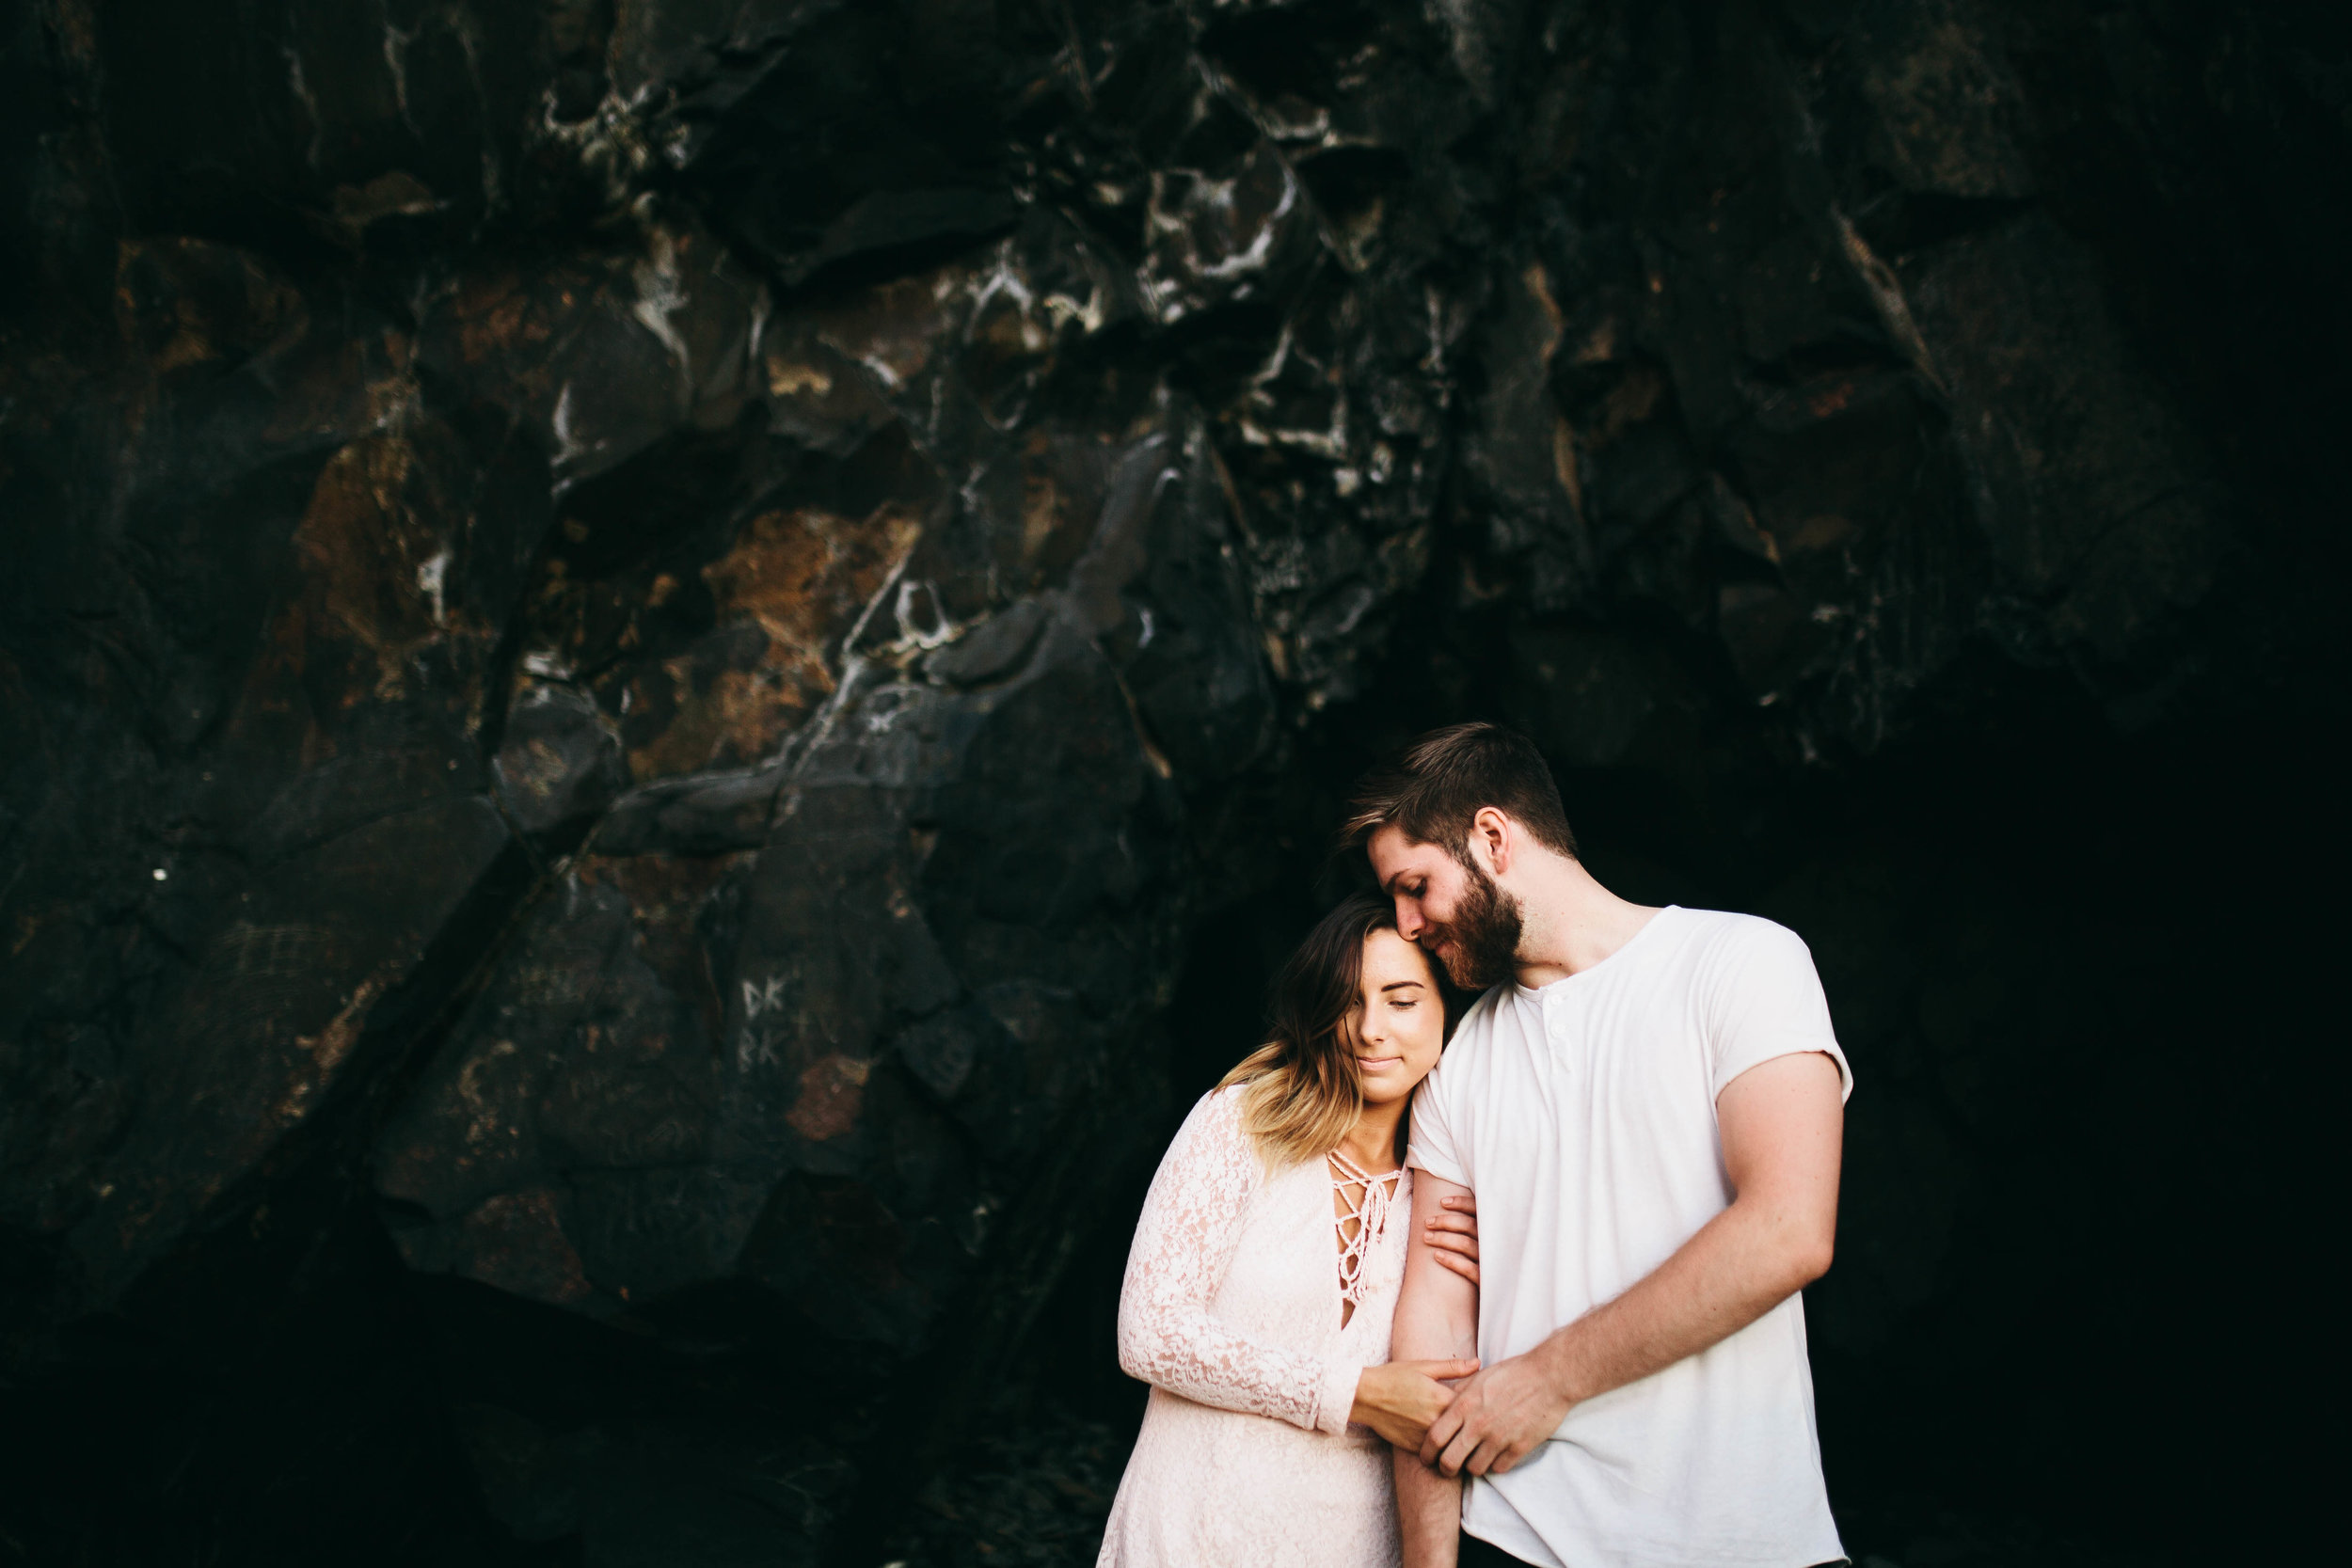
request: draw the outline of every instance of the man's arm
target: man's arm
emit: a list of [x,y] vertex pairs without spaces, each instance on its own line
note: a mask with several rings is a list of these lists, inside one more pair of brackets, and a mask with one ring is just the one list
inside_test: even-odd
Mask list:
[[[1586,1313],[1526,1354],[1496,1364],[1462,1384],[1455,1399],[1433,1424],[1420,1457],[1449,1475],[1505,1472],[1553,1433],[1573,1405],[1651,1374],[1735,1333],[1827,1271],[1833,1250],[1842,1134],[1841,1077],[1836,1064],[1824,1053],[1809,1052],[1768,1059],[1733,1079],[1717,1099],[1718,1122],[1735,1200],[1657,1269],[1615,1299]],[[1402,1355],[1412,1281],[1409,1264],[1395,1336]],[[1408,1465],[1399,1456],[1398,1489],[1402,1504]],[[1420,1349],[1416,1355],[1456,1354],[1447,1349]]]
[[[1443,1198],[1468,1195],[1469,1189],[1419,1169],[1414,1172],[1412,1224],[1405,1273],[1392,1326],[1391,1356],[1400,1361],[1475,1357],[1477,1336],[1477,1289],[1468,1278],[1444,1267],[1429,1243],[1430,1221],[1441,1214]],[[1455,1568],[1462,1483],[1456,1471],[1439,1475],[1410,1449],[1395,1449],[1392,1455],[1406,1568]]]

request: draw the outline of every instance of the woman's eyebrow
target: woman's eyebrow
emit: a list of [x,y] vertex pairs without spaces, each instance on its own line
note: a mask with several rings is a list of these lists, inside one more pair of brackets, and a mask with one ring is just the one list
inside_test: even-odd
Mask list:
[[1381,988],[1382,993],[1401,989],[1422,989],[1426,983],[1415,981],[1400,981],[1387,984]]

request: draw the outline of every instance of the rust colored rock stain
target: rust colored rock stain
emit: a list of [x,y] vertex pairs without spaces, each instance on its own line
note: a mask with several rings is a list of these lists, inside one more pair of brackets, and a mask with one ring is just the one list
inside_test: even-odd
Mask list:
[[764,759],[834,689],[838,643],[873,594],[916,543],[921,521],[911,509],[888,502],[865,519],[850,519],[810,508],[763,513],[745,525],[733,548],[703,569],[722,626],[697,648],[642,671],[631,684],[630,708],[647,714],[651,736],[631,745],[628,762],[639,780]]
[[115,287],[116,322],[124,341],[146,354],[151,371],[157,375],[228,356],[251,355],[289,345],[308,329],[308,313],[299,292],[242,252],[201,240],[172,238],[143,242],[125,242],[118,247]]
[[819,341],[867,369],[891,390],[898,390],[929,368],[946,320],[946,301],[965,277],[961,267],[946,267],[929,275],[899,279],[867,289],[823,313],[818,332]]
[[[457,325],[456,340],[460,356],[469,365],[490,363],[512,356],[517,350],[537,349],[553,336],[554,326],[543,297],[536,300],[515,273],[503,272],[472,277],[458,291],[451,311]],[[541,294],[554,294],[559,309],[571,308],[576,294],[551,279]]]
[[465,1234],[463,1275],[478,1281],[523,1297],[561,1304],[578,1303],[596,1293],[585,1276],[579,1254],[563,1230],[555,1196],[551,1190],[541,1187],[490,1197],[462,1222]]
[[1062,499],[1051,474],[1031,467],[1025,472],[1022,509],[1022,553],[1025,562],[1036,562],[1044,557],[1065,517]]
[[311,637],[323,633],[350,641],[374,661],[373,696],[394,701],[405,692],[411,657],[442,634],[437,597],[432,591],[435,561],[446,562],[446,544],[414,492],[415,453],[405,437],[371,436],[345,446],[327,462],[294,538],[306,582],[304,600]]
[[1594,446],[1611,443],[1633,427],[1650,420],[1657,413],[1668,391],[1664,375],[1656,368],[1646,364],[1633,364],[1609,392],[1604,404],[1600,426],[1590,434]]
[[1848,380],[1841,380],[1834,385],[1812,392],[1807,399],[1808,411],[1815,419],[1824,419],[1845,410],[1851,404],[1855,389],[1854,382]]
[[862,1101],[863,1089],[871,1073],[871,1064],[838,1053],[831,1053],[811,1064],[800,1076],[798,1099],[786,1119],[795,1132],[814,1142],[823,1142],[845,1134],[855,1125]]
[[504,1115],[504,1103],[485,1089],[485,1069],[519,1053],[514,1041],[501,1038],[491,1047],[486,1058],[469,1060],[460,1072],[456,1090],[468,1112],[464,1138],[470,1159],[487,1158],[521,1142],[522,1130]]
[[311,1069],[323,1080],[330,1078],[342,1064],[358,1037],[362,1018],[385,985],[382,976],[372,976],[354,992],[349,1002],[316,1035],[296,1037],[295,1046],[310,1055]]
[[367,1012],[389,984],[389,974],[380,972],[364,980],[337,1013],[314,1034],[294,1037],[294,1051],[280,1063],[287,1075],[284,1091],[274,1108],[275,1123],[256,1129],[257,1137],[248,1153],[257,1160],[279,1132],[298,1122],[313,1109],[331,1085],[358,1041]]

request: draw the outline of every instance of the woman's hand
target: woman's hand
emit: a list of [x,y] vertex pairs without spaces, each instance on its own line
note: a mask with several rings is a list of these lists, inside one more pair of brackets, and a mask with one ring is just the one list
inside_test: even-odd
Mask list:
[[1477,1285],[1480,1279],[1478,1237],[1474,1194],[1466,1193],[1441,1199],[1442,1212],[1429,1217],[1422,1236],[1436,1261]]
[[1467,1378],[1476,1372],[1481,1363],[1473,1359],[1396,1362],[1365,1368],[1360,1374],[1349,1420],[1371,1428],[1391,1444],[1416,1453],[1425,1439],[1430,1425],[1454,1399],[1454,1390],[1439,1380]]

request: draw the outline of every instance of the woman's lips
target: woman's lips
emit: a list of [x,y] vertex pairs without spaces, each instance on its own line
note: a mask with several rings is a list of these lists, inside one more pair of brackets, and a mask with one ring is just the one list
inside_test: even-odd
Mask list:
[[1398,1056],[1366,1057],[1359,1056],[1359,1067],[1362,1070],[1373,1071],[1384,1070],[1398,1064],[1402,1058]]

